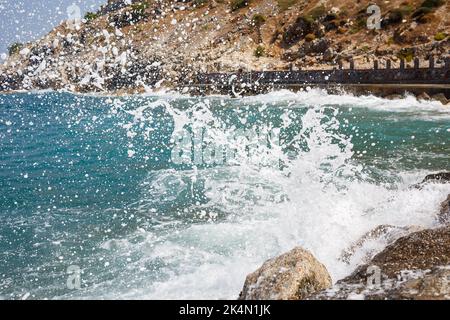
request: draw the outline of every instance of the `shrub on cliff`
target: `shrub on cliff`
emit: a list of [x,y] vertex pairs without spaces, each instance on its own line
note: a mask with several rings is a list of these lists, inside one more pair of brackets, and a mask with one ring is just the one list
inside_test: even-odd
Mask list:
[[85,20],[87,21],[91,21],[96,19],[100,16],[99,15],[98,13],[91,12],[87,12],[84,17]]
[[15,54],[19,53],[21,49],[22,49],[24,45],[22,43],[16,42],[12,44],[11,44],[8,49],[8,52],[10,56]]
[[208,0],[194,0],[193,3],[196,8],[200,8],[204,6],[208,3]]
[[403,18],[403,13],[401,9],[395,9],[391,11],[390,12],[388,16],[389,23],[396,24],[402,22]]
[[277,0],[278,6],[280,10],[281,11],[285,11],[294,5],[299,1],[297,0]]
[[426,16],[432,12],[437,8],[441,6],[445,3],[443,0],[425,0],[421,5],[412,15],[412,17],[417,19],[417,21],[421,23],[426,23],[431,19],[427,19]]
[[255,14],[252,18],[251,24],[256,27],[261,27],[266,21],[266,19],[263,15],[259,14]]
[[305,41],[310,42],[316,39],[316,36],[314,34],[310,33],[305,36]]
[[149,4],[146,2],[140,2],[132,4],[131,9],[132,7],[132,11],[143,14],[145,10],[149,7]]
[[282,40],[282,47],[289,47],[293,45],[305,37],[308,33],[313,33],[317,27],[314,22],[310,17],[300,16],[296,20],[292,25],[287,28],[284,32]]
[[434,40],[439,41],[440,41],[444,40],[447,36],[446,34],[442,32],[438,32],[434,37]]
[[441,6],[446,2],[443,0],[425,0],[421,5],[421,7],[428,8],[436,8]]
[[405,59],[407,62],[411,62],[413,59],[415,54],[415,50],[412,48],[403,48],[397,53],[397,57],[401,59]]
[[324,5],[320,5],[312,9],[308,14],[308,16],[312,18],[313,20],[317,20],[324,17],[326,14],[326,9]]
[[351,26],[349,32],[350,30],[350,34],[354,34],[364,29],[366,29],[367,25],[367,15],[365,10],[360,10],[350,23]]
[[414,11],[414,7],[411,5],[407,3],[405,3],[401,5],[399,9],[402,13],[405,16],[409,15]]
[[421,7],[417,9],[412,15],[413,18],[418,18],[423,16],[427,14],[432,12],[432,9],[430,8],[425,7]]
[[249,5],[250,0],[232,0],[230,4],[230,7],[232,11],[235,11],[245,7]]
[[261,46],[257,46],[254,52],[254,56],[258,58],[263,57],[265,54],[265,48]]
[[137,23],[147,18],[148,14],[145,10],[149,7],[147,2],[140,2],[132,5],[130,9],[123,12],[117,14],[109,18],[110,22],[113,23],[116,28],[121,28],[133,24]]

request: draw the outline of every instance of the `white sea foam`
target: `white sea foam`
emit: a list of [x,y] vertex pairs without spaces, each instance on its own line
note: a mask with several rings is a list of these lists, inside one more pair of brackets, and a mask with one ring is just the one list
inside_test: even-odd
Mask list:
[[284,90],[275,91],[262,95],[246,97],[242,99],[244,103],[263,103],[265,104],[285,102],[293,102],[300,103],[307,106],[323,106],[327,105],[344,106],[360,108],[369,108],[382,111],[399,112],[416,113],[424,115],[432,115],[450,118],[450,109],[442,105],[440,101],[431,100],[427,101],[419,100],[413,95],[407,95],[401,98],[395,99],[387,99],[371,95],[361,96],[357,96],[348,93],[336,94],[329,94],[323,89],[309,89],[303,91],[295,92]]

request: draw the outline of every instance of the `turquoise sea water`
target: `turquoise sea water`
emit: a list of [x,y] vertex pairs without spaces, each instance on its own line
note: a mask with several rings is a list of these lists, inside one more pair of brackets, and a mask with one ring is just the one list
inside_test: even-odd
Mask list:
[[[223,97],[141,96],[115,98],[73,95],[53,92],[0,95],[0,297],[5,299],[132,298],[236,298],[246,276],[267,259],[299,245],[312,251],[327,266],[335,281],[350,272],[369,248],[363,248],[349,265],[338,260],[341,252],[365,232],[380,224],[433,226],[438,205],[450,191],[446,185],[428,185],[422,191],[409,187],[429,173],[450,169],[450,110],[438,103],[420,102],[411,97],[391,101],[372,97],[332,96],[320,91],[297,93],[279,92],[261,96],[233,99]],[[211,146],[233,151],[233,158],[223,161],[207,161],[206,152]],[[69,265],[81,268],[80,289],[67,287]],[[276,143],[266,138],[276,136]],[[184,160],[176,155],[180,149]]]

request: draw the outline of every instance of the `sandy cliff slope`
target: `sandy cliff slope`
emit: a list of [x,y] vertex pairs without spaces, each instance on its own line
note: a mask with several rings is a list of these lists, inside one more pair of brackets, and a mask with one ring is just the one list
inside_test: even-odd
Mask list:
[[239,69],[250,70],[316,69],[331,68],[340,60],[345,66],[352,57],[358,67],[370,66],[373,59],[378,59],[382,68],[386,59],[392,59],[395,67],[402,56],[410,63],[417,56],[424,64],[431,54],[436,56],[438,65],[442,63],[442,57],[450,52],[450,2],[443,0],[410,0],[375,1],[381,10],[381,30],[368,30],[366,23],[371,14],[366,12],[370,1],[330,0],[196,0],[188,1],[152,0],[135,1],[131,4],[117,4],[120,0],[111,0],[98,13],[88,15],[79,26],[63,23],[37,42],[11,47],[11,57],[0,67],[0,90],[62,88],[82,92],[94,91],[103,92],[141,92],[149,88],[172,87],[181,82],[192,80],[198,72],[235,71]]

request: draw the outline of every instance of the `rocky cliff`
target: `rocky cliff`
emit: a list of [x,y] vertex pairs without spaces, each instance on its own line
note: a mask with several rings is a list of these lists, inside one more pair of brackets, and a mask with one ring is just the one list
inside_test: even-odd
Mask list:
[[331,68],[341,61],[345,64],[350,58],[354,59],[357,67],[368,65],[377,57],[383,66],[383,59],[391,59],[397,65],[399,57],[411,62],[416,57],[424,61],[431,55],[437,56],[437,66],[442,62],[441,57],[448,53],[450,46],[449,0],[410,0],[374,1],[381,9],[380,29],[369,30],[366,25],[371,13],[367,13],[368,1],[324,0],[186,0],[182,1],[160,0],[126,1],[111,0],[96,13],[88,13],[79,25],[62,23],[40,40],[24,45],[16,44],[10,48],[11,55],[0,68],[0,91],[24,89],[64,89],[82,92],[142,92],[149,88],[174,87],[179,83],[194,79],[196,72],[251,70],[319,69]]

